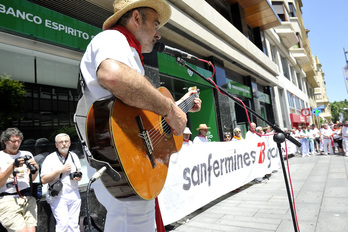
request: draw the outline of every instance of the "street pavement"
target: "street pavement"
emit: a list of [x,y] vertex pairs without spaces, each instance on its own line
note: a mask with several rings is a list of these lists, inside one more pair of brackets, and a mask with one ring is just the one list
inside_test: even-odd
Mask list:
[[289,159],[291,177],[295,198],[295,204],[299,226],[299,230],[294,229],[283,173],[281,169],[271,175],[268,180],[266,179],[261,183],[250,183],[238,189],[223,196],[173,224],[166,226],[166,231],[189,232],[220,232],[224,231],[241,232],[290,232],[294,231],[311,232],[348,232],[348,182],[347,175],[348,157],[339,154],[325,156],[321,155],[313,155],[309,157],[296,156]]

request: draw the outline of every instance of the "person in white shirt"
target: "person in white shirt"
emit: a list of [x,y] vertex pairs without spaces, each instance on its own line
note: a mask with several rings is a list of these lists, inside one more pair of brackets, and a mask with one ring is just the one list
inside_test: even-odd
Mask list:
[[304,124],[302,127],[302,129],[299,133],[301,145],[302,151],[302,157],[310,156],[309,155],[309,138],[310,134],[307,130],[307,128]]
[[328,125],[329,124],[324,124],[324,127],[321,132],[323,139],[322,137],[323,145],[324,155],[333,154],[332,139],[332,137],[333,133],[331,129]]
[[[164,95],[146,78],[142,53],[151,53],[155,44],[161,37],[158,29],[169,21],[171,14],[171,6],[164,0],[114,0],[114,13],[103,23],[103,31],[94,37],[88,46],[81,60],[80,68],[84,83],[83,94],[77,105],[74,120],[82,140],[87,142],[86,119],[90,108],[97,100],[115,97],[128,106],[150,111],[165,118],[173,133],[178,136],[182,134],[187,124],[187,117],[185,113],[177,104],[198,92],[193,90],[184,95],[175,105],[171,98]],[[120,200],[108,191],[108,187],[117,187],[118,183],[113,180],[107,188],[99,178],[93,185],[95,194],[98,200],[107,210],[104,229],[105,232],[112,232],[116,230],[122,232],[145,231],[155,231],[155,200],[144,200],[135,195]],[[202,106],[200,98],[195,98],[193,107],[188,112],[198,112]],[[96,170],[88,162],[87,167],[88,176],[92,177]],[[120,111],[116,113],[126,113]]]
[[317,127],[316,129],[315,123],[314,125],[313,123],[310,127],[310,132],[313,139],[313,144],[312,142],[313,148],[313,152],[320,153],[320,132]]
[[251,126],[247,132],[245,136],[245,139],[249,139],[258,138],[257,134],[255,133],[256,131],[256,124],[253,122],[251,122],[250,125]]
[[79,223],[79,219],[81,203],[81,200],[78,187],[78,182],[82,179],[81,166],[78,156],[69,150],[70,145],[71,143],[69,135],[62,133],[55,136],[55,142],[57,151],[48,155],[42,164],[41,176],[41,180],[43,184],[49,183],[49,187],[58,180],[62,181],[63,186],[57,196],[53,196],[48,189],[46,196],[47,203],[49,203],[56,221],[55,232],[80,232]]
[[191,140],[190,139],[191,134],[192,134],[191,130],[187,127],[186,127],[183,133],[183,147],[187,147],[193,144]]
[[211,127],[209,127],[205,124],[200,124],[198,128],[197,129],[199,132],[195,138],[194,137],[193,144],[205,143],[210,141],[207,138],[207,134],[210,128]]
[[348,156],[348,120],[346,120],[343,126],[342,131],[343,144],[343,148],[345,153],[345,156]]
[[1,142],[5,149],[0,152],[0,222],[7,231],[16,231],[35,232],[37,224],[37,206],[35,198],[30,195],[31,191],[31,183],[30,179],[34,180],[38,174],[38,165],[33,158],[32,152],[19,150],[21,144],[23,140],[23,133],[16,128],[9,128],[1,133]]

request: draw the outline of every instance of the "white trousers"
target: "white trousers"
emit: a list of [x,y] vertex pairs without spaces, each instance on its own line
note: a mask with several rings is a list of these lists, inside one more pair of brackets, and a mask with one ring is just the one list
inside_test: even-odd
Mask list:
[[347,153],[348,155],[348,137],[343,137],[342,145],[346,155]]
[[301,139],[302,155],[302,156],[309,155],[309,143],[308,139],[304,138],[305,139]]
[[329,147],[329,152],[330,154],[334,154],[333,149],[331,143],[331,139],[329,139],[323,138],[323,146],[324,154],[328,154],[328,149]]
[[[104,232],[135,232],[139,231],[144,232],[155,232],[155,200],[151,200],[147,201],[135,196],[126,198],[119,200],[113,197],[107,190],[102,183],[100,179],[99,179],[91,185],[93,186],[95,194],[98,200],[107,210],[106,221],[105,220]],[[93,174],[96,170],[88,166],[89,175]]]
[[54,216],[56,220],[56,224],[55,229],[56,232],[80,232],[79,223],[79,219],[81,203],[79,192],[73,192],[64,194],[60,197],[53,197],[50,205]]

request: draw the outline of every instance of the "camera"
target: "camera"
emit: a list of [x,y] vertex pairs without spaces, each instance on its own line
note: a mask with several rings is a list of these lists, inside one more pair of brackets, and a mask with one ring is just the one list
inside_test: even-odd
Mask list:
[[26,165],[30,170],[31,174],[35,174],[38,169],[33,165],[28,162],[28,160],[32,159],[32,157],[28,155],[25,155],[19,158],[23,158]]
[[82,178],[82,172],[75,172],[68,174],[70,175],[70,179],[74,179],[76,177],[80,178],[81,176]]

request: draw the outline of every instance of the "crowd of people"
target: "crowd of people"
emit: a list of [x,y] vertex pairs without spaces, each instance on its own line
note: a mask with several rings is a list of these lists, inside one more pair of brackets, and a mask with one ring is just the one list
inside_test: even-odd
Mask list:
[[[289,134],[301,143],[301,147],[298,147],[289,141],[287,143],[289,155],[300,155],[303,157],[307,157],[311,155],[321,155],[340,154],[348,156],[348,119],[344,124],[339,122],[335,124],[331,122],[321,124],[320,129],[317,128],[315,124],[307,125],[303,124],[297,128],[287,129],[289,128],[284,128],[284,132]],[[240,127],[236,127],[233,131],[233,135],[231,132],[224,132],[222,140],[226,142],[257,138],[263,136],[268,136],[274,134],[270,126],[261,127],[256,125],[257,124],[251,121],[249,129],[246,133],[244,138],[243,138]],[[184,135],[184,141],[190,141],[190,145],[196,143],[209,142],[207,135],[209,132],[210,127],[205,124],[200,124],[197,129],[199,132],[192,142],[189,139],[192,134],[188,126],[185,130]],[[188,144],[184,142],[184,144]]]

